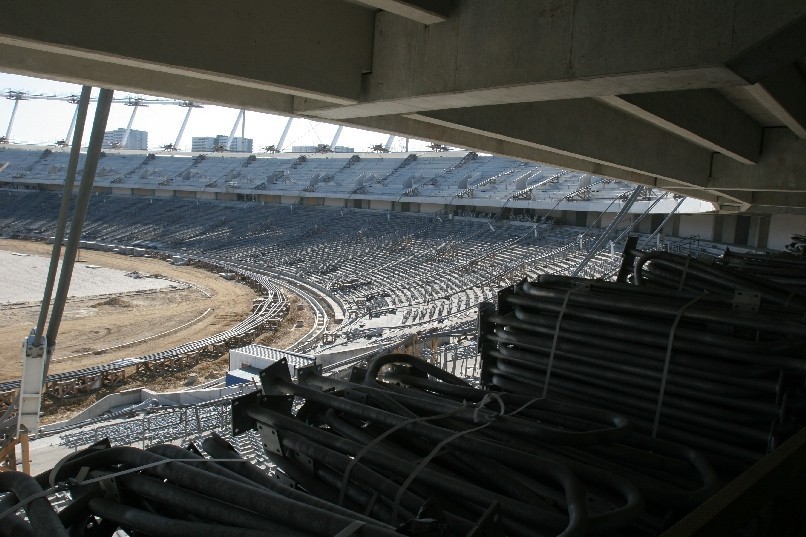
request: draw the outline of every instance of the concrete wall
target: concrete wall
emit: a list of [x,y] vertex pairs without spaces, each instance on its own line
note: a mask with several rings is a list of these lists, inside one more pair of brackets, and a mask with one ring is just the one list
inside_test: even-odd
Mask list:
[[130,196],[132,195],[132,191],[130,188],[112,187],[112,194],[118,196]]
[[693,235],[697,235],[704,240],[713,240],[714,231],[715,215],[681,215],[677,235],[681,237],[687,237]]
[[771,218],[767,247],[771,249],[782,250],[784,246],[791,242],[790,236],[793,234],[806,234],[806,216],[802,215],[789,215],[784,214],[780,215],[772,215]]
[[280,200],[279,203],[282,204],[291,204],[296,203],[297,199],[298,201],[298,196],[280,196]]
[[444,206],[444,204],[422,203],[421,202],[419,212],[424,213],[432,213],[440,211]]
[[325,207],[333,207],[342,208],[345,206],[345,202],[343,198],[325,198],[324,203]]
[[216,196],[215,197],[215,192],[201,191],[203,192],[196,192],[196,198],[199,199],[210,200],[214,200]]
[[392,210],[392,201],[380,200],[370,200],[370,208],[374,210]]
[[160,189],[154,191],[155,195],[155,197],[164,198],[170,198],[174,196],[175,191],[171,190],[164,190]]
[[130,191],[132,195],[141,196],[148,196],[146,197],[154,196],[154,190],[152,189],[148,189],[134,188],[136,189],[131,189]]

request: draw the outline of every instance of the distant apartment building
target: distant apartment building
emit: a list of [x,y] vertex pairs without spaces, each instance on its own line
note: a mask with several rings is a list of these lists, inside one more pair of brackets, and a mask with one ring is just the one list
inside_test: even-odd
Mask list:
[[148,150],[148,131],[130,130],[124,145],[124,138],[126,131],[123,127],[112,131],[108,131],[104,132],[103,145],[104,148],[117,149]]
[[[318,146],[304,145],[302,146],[292,146],[292,153],[313,153],[322,152],[323,147]],[[333,147],[335,148],[326,148],[329,150],[326,152],[341,153],[354,153],[354,147],[338,146]]]
[[[225,147],[227,143],[227,136],[223,135],[219,135],[215,137],[192,137],[192,152],[214,152],[219,147]],[[252,153],[253,149],[253,139],[238,137],[233,137],[230,142],[230,146],[228,150],[234,152]]]

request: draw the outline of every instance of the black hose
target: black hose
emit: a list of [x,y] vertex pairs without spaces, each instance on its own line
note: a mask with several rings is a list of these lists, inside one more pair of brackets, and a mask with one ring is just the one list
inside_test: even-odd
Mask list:
[[[69,537],[66,531],[47,498],[43,494],[43,489],[34,478],[24,473],[15,471],[0,472],[0,492],[12,492],[20,502],[25,502],[22,507],[28,518],[34,534],[38,537]],[[13,513],[8,516],[15,517]],[[18,526],[16,522],[10,522]]]

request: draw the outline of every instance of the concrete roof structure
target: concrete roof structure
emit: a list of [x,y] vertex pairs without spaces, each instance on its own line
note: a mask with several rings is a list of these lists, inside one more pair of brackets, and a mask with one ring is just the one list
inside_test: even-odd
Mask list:
[[4,7],[0,25],[0,70],[308,118],[420,138],[658,187],[718,203],[724,212],[806,213],[806,6],[802,0],[685,0],[647,1],[487,0],[260,0],[189,8],[181,3],[162,3],[156,8],[111,9],[88,0],[47,5],[17,1]]

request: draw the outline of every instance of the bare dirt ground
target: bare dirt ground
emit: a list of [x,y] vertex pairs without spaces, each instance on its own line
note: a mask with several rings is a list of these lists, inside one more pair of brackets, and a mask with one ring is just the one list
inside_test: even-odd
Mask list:
[[[188,289],[133,292],[113,297],[77,298],[68,300],[58,337],[57,348],[49,372],[70,371],[127,357],[143,355],[171,348],[185,342],[203,338],[231,327],[250,313],[255,293],[245,285],[224,279],[213,273],[191,267],[173,266],[159,259],[131,257],[97,251],[81,251],[80,260],[85,264],[91,264],[113,269],[157,274],[194,285]],[[39,312],[39,303],[29,303],[24,305],[0,306],[0,380],[20,378],[22,369],[21,342],[35,323]],[[2,240],[0,249],[49,257],[52,246],[34,242]],[[128,344],[145,338],[153,338],[140,343]]]
[[[146,376],[128,376],[122,385],[113,389],[105,388],[80,399],[59,401],[49,398],[43,400],[43,424],[52,423],[66,420],[113,392],[144,386],[157,392],[172,391],[187,388],[187,380],[192,375],[196,375],[198,384],[223,377],[228,369],[229,355],[225,353],[216,359],[202,362],[193,367],[168,377]],[[255,343],[278,348],[285,348],[294,343],[310,329],[314,320],[312,310],[306,304],[303,309],[298,309],[297,304],[305,304],[300,297],[284,288],[291,306],[289,314],[279,325],[276,331],[264,333],[256,339]],[[304,327],[295,328],[297,320],[302,320]]]
[[[92,297],[69,299],[59,334],[57,350],[49,372],[70,371],[127,357],[138,356],[167,349],[185,342],[203,338],[235,325],[250,313],[255,293],[245,285],[223,279],[217,275],[197,268],[174,266],[158,259],[129,257],[105,252],[81,251],[80,263],[98,265],[112,269],[162,275],[167,278],[194,285],[184,289],[165,289]],[[155,391],[168,391],[186,388],[189,376],[195,375],[200,383],[222,377],[228,368],[228,355],[224,354],[214,360],[206,361],[172,376],[129,376],[122,385],[112,389],[104,389],[74,400],[43,399],[44,424],[67,419],[112,392],[144,386]],[[39,312],[39,303],[0,305],[0,380],[19,378],[21,374],[21,341],[35,323]],[[302,299],[284,288],[290,304],[290,312],[275,331],[263,334],[257,338],[256,343],[284,349],[309,331],[314,320],[312,311]],[[51,246],[36,242],[1,240],[0,249],[33,255],[50,256]],[[302,321],[303,327],[294,328],[298,320]],[[145,338],[153,338],[141,343],[131,343]]]

